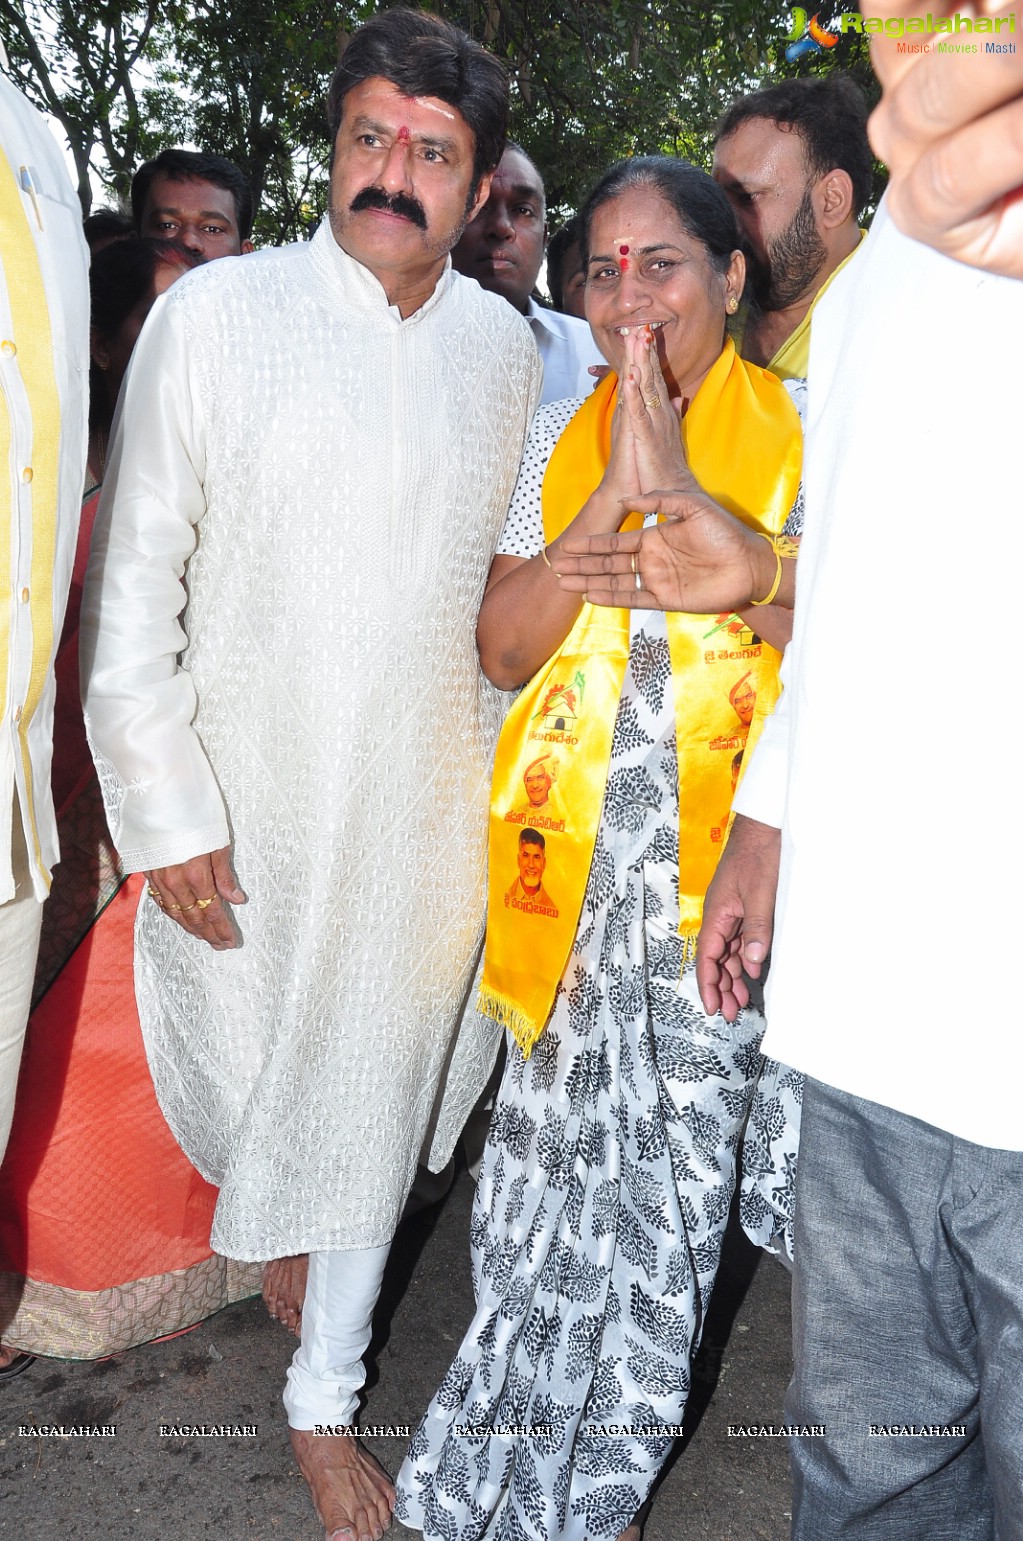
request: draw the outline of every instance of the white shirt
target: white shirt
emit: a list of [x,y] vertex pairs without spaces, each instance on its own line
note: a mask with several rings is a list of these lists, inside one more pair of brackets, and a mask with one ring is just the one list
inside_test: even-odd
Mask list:
[[1023,1150],[1023,1107],[1016,1087],[1021,1025],[1015,929],[1023,851],[1013,774],[1018,755],[1019,576],[1023,566],[1019,456],[1020,414],[1015,343],[1023,334],[1023,284],[960,265],[901,235],[882,206],[858,258],[836,280],[814,314],[805,463],[806,530],[800,554],[794,636],[782,669],[786,689],[734,799],[737,811],[784,829],[765,1052],[842,1091],[890,1106],[980,1145]]
[[596,346],[588,324],[580,319],[541,307],[531,297],[525,311],[544,366],[543,390],[539,401],[543,404],[572,397],[587,397],[597,381],[587,372],[590,365],[606,365],[607,361]]
[[[50,786],[54,692],[53,664],[63,622],[75,550],[86,457],[89,298],[87,253],[81,227],[81,212],[57,143],[39,114],[0,73],[0,169],[10,213],[0,220],[0,453],[5,461],[0,486],[0,602],[6,618],[0,651],[0,904],[13,897],[10,832],[12,802],[23,824],[35,894],[44,900],[59,852]],[[19,286],[20,301],[7,284],[20,253],[28,279]],[[54,402],[53,433],[46,433],[47,400]]]
[[221,1190],[212,1233],[215,1250],[248,1261],[302,1251],[380,1245],[391,1236],[425,1136],[441,1166],[487,1076],[497,1034],[472,1012],[454,1041],[482,932],[489,773],[502,702],[479,673],[474,622],[539,388],[539,361],[526,323],[509,304],[446,268],[430,300],[404,321],[373,275],[339,249],[325,220],[311,243],[213,263],[181,279],[153,309],[132,359],[96,527],[81,626],[86,706],[113,834],[129,870],[174,863],[231,841],[247,904],[236,911],[244,946],[220,953],[190,939],[144,896],[138,921],[136,974],[140,1014],[161,1107],[188,1156]]

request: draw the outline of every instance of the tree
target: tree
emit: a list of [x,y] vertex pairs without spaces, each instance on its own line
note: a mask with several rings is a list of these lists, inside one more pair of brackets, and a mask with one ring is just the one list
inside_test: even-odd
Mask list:
[[575,208],[586,189],[610,163],[627,154],[664,152],[700,156],[714,119],[734,96],[749,88],[769,63],[771,44],[788,29],[787,7],[771,0],[741,0],[709,5],[680,0],[562,0],[561,4],[540,7],[531,0],[440,0],[438,8],[502,57],[512,76],[513,131],[543,172],[552,208]]
[[177,29],[173,59],[166,62],[160,74],[178,107],[167,114],[176,136],[222,153],[240,165],[252,181],[257,217],[257,237],[267,245],[298,238],[318,220],[325,205],[328,146],[324,98],[338,56],[343,24],[351,25],[352,13],[324,0],[193,0],[186,23]]
[[[94,177],[123,199],[139,161],[171,143],[193,144],[227,155],[251,176],[257,203],[257,239],[273,244],[308,233],[326,204],[328,142],[322,103],[345,33],[380,7],[371,0],[70,0],[0,0],[0,35],[11,57],[12,75],[28,96],[60,121],[72,146],[83,209],[89,210]],[[433,0],[433,7],[494,51],[508,66],[512,84],[512,130],[544,174],[551,210],[567,213],[608,165],[623,155],[666,151],[706,163],[714,120],[735,96],[782,76],[844,67],[873,86],[864,40],[848,34],[828,55],[789,64],[783,55],[791,14],[781,0],[557,0]]]
[[164,55],[182,16],[174,0],[118,0],[114,3],[98,3],[94,0],[0,0],[0,38],[8,52],[10,76],[32,102],[59,121],[67,136],[74,161],[83,213],[88,213],[92,203],[91,160],[95,149],[101,149],[109,171],[109,183],[119,194],[126,192],[134,168],[156,145],[157,95],[144,84],[147,67]]

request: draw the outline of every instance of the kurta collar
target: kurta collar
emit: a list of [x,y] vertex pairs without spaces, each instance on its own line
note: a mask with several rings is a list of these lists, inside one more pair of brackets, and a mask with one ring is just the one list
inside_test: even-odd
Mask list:
[[398,306],[389,304],[384,288],[372,272],[345,252],[335,239],[330,224],[329,215],[325,215],[309,245],[310,258],[317,278],[328,292],[333,307],[350,308],[354,306],[404,327],[410,327],[424,320],[443,299],[451,288],[453,279],[450,256],[446,261],[432,295],[417,311],[403,320]]

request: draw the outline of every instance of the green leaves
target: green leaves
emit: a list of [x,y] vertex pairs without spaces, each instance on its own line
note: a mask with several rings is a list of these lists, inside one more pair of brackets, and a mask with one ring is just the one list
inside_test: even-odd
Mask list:
[[[273,245],[307,233],[326,207],[328,145],[323,100],[344,37],[380,7],[370,0],[94,0],[0,0],[0,35],[10,55],[12,76],[31,99],[60,120],[72,146],[85,211],[95,197],[126,196],[132,173],[142,160],[169,144],[182,143],[222,152],[244,168],[253,180],[257,203],[256,242]],[[707,164],[715,120],[737,95],[785,75],[846,68],[873,91],[865,40],[851,35],[826,57],[786,65],[783,44],[791,23],[789,6],[770,0],[725,0],[709,5],[692,0],[436,0],[432,7],[492,49],[506,63],[512,80],[512,131],[544,174],[553,222],[579,205],[587,189],[612,162],[625,155],[666,152]]]

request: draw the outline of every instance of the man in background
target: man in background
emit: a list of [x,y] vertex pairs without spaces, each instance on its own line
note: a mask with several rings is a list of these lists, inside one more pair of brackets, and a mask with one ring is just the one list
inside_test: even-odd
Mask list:
[[[1002,673],[992,662],[1016,649],[1015,597],[1023,554],[1018,513],[1018,402],[1009,340],[1023,334],[1023,58],[1008,51],[959,55],[905,51],[888,36],[872,43],[883,96],[870,132],[892,178],[861,256],[838,278],[815,315],[810,374],[814,410],[804,457],[806,521],[784,691],[739,785],[729,842],[706,899],[696,970],[706,1009],[733,1021],[771,955],[764,1052],[805,1075],[794,1223],[794,1370],[785,1421],[818,1433],[792,1436],[794,1541],[916,1541],[923,1537],[1016,1541],[1023,1535],[1023,1121],[1016,1084],[1020,1029],[1014,926],[1023,847],[1002,745],[990,725],[1006,717]],[[568,544],[558,564],[599,601],[712,612],[743,606],[777,580],[792,603],[792,575],[765,543],[691,487],[638,499],[637,509],[670,516],[654,529]],[[922,687],[909,613],[915,596],[940,595],[961,611],[961,640]],[[963,19],[989,36],[1023,18],[1020,5]],[[922,755],[903,755],[907,693],[925,730]],[[897,25],[918,17],[916,5],[878,2],[871,8]],[[996,837],[982,809],[1005,807]],[[884,533],[880,544],[864,537],[864,515]]]
[[595,383],[589,367],[606,365],[585,322],[537,304],[534,291],[544,254],[547,230],[544,183],[538,170],[519,145],[509,143],[494,177],[488,201],[466,228],[451,257],[455,269],[511,303],[529,322],[544,365],[542,403],[589,394]]
[[169,148],[145,163],[135,173],[131,188],[132,212],[138,235],[176,241],[205,261],[252,252],[253,201],[250,183],[240,169],[223,156]]
[[873,162],[866,131],[866,104],[856,84],[841,77],[833,80],[807,78],[783,82],[737,100],[720,121],[714,150],[713,175],[729,197],[751,249],[753,289],[756,304],[744,324],[741,352],[743,356],[785,378],[806,378],[813,307],[834,277],[857,250],[862,236],[857,222],[871,195]]

